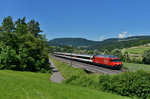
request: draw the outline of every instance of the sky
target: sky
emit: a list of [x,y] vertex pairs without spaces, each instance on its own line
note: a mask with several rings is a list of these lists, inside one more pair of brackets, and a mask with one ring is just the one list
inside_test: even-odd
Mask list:
[[33,19],[39,22],[40,26],[49,41],[50,40],[56,38],[63,38],[67,37],[78,38],[85,38],[91,40],[99,41],[110,38],[123,38],[133,36],[146,35],[150,35],[150,0],[0,0],[0,23],[2,22],[3,18],[8,16],[12,16],[15,22],[18,18],[22,18],[25,16],[27,19],[27,21]]

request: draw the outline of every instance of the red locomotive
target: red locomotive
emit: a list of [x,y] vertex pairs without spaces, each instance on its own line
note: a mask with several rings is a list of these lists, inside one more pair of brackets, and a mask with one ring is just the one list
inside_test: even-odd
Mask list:
[[122,66],[122,62],[119,60],[121,59],[116,56],[110,55],[96,55],[92,57],[94,58],[92,59],[94,64],[99,64],[104,66],[109,67],[116,69],[120,69]]
[[85,55],[81,54],[69,53],[55,52],[54,51],[54,55],[57,56],[71,59],[75,60],[84,61],[82,62],[87,62],[95,64],[106,67],[110,67],[114,69],[120,69],[122,66],[122,62],[119,60],[121,59],[116,56],[110,55]]

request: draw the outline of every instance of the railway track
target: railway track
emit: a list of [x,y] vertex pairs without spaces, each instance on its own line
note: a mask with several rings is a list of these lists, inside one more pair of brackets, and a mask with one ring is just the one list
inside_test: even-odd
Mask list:
[[[114,74],[121,73],[126,71],[128,70],[122,69],[118,70],[114,70],[109,68],[101,67],[97,65],[87,63],[83,62],[79,62],[79,61],[72,60],[72,66],[75,67],[81,68],[87,71],[95,73],[110,74]],[[53,56],[52,57],[60,61],[64,62],[68,64],[71,64],[71,60],[69,59],[59,57]]]

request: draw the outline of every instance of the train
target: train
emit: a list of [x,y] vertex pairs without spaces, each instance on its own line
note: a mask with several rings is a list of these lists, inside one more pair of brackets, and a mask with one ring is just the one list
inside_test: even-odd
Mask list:
[[54,56],[56,56],[70,59],[79,61],[91,63],[99,66],[108,67],[114,69],[121,69],[122,65],[122,62],[121,62],[119,57],[118,56],[110,55],[86,55],[82,54],[70,53],[58,52],[54,52]]

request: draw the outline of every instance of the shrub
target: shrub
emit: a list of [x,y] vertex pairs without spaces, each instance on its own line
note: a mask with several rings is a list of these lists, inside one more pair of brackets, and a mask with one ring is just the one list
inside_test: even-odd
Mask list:
[[107,91],[108,91],[119,94],[125,96],[135,97],[139,97],[144,99],[150,97],[150,73],[149,73],[142,71],[139,71],[135,72],[128,72],[116,75],[110,76],[112,75],[101,75],[100,78],[99,83],[100,89]]
[[97,82],[90,78],[85,75],[74,75],[72,76],[64,82],[68,84],[77,85],[82,87],[86,87],[95,88],[97,86]]

